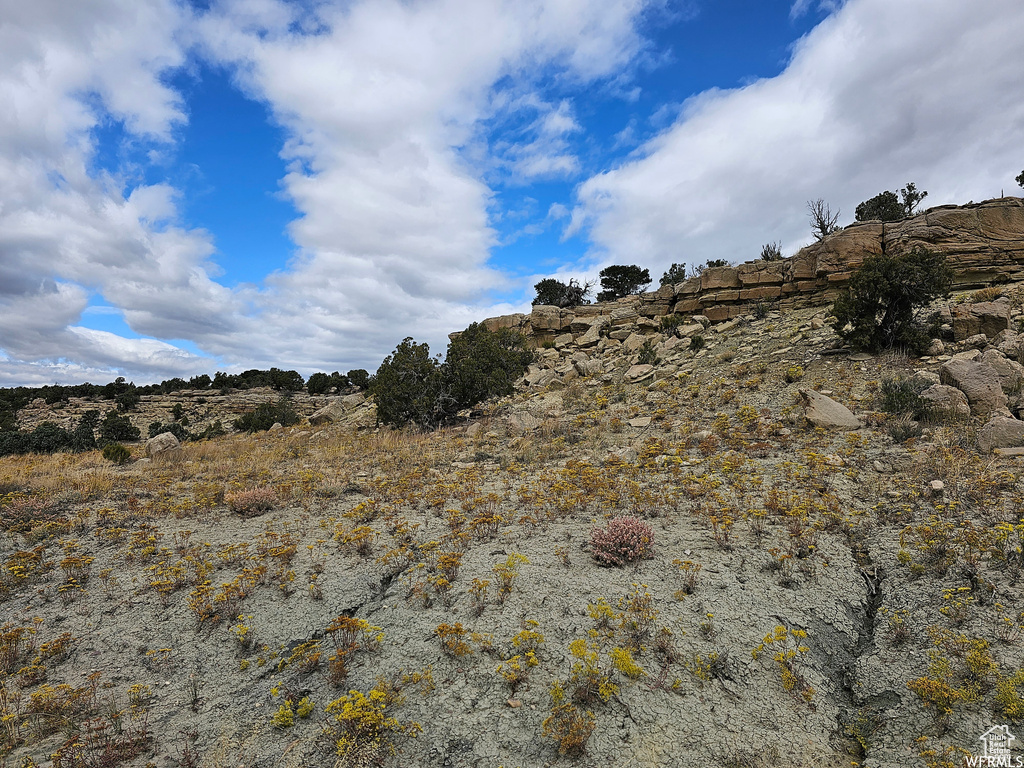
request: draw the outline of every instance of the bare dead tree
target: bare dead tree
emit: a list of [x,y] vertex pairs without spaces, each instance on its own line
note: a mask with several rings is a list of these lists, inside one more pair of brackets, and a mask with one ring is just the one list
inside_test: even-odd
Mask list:
[[818,241],[822,240],[839,229],[837,222],[841,212],[838,210],[833,214],[824,200],[820,198],[814,201],[808,201],[807,205],[809,210],[812,232]]

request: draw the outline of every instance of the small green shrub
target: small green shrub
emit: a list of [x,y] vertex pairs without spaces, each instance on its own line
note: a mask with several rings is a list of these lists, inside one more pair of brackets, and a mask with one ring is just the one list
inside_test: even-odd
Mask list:
[[134,426],[127,416],[119,415],[114,411],[110,411],[106,415],[99,428],[100,437],[98,442],[102,445],[113,442],[131,442],[138,441],[141,436],[140,430]]
[[660,361],[654,346],[653,340],[647,339],[643,344],[638,351],[637,363],[642,365],[646,364],[657,365]]
[[413,422],[428,428],[434,428],[451,420],[460,410],[471,407],[491,397],[512,394],[516,380],[522,375],[534,357],[533,351],[526,349],[523,335],[508,329],[493,332],[475,322],[450,342],[444,364],[430,356],[428,345],[415,343],[412,338],[407,338],[381,364],[370,387],[376,401],[378,421],[398,427]]
[[687,269],[686,264],[678,263],[673,263],[667,271],[662,276],[660,280],[660,286],[673,285],[685,281],[687,276]]
[[868,257],[850,280],[848,291],[840,296],[833,305],[832,312],[836,319],[832,326],[839,337],[852,347],[875,352],[899,346],[909,347],[918,351],[928,341],[926,335],[914,327],[915,311],[939,297],[948,297],[952,287],[953,272],[943,256],[919,247],[902,256],[883,254]]
[[704,348],[706,343],[705,336],[697,334],[691,337],[689,347],[690,351],[696,352]]
[[269,430],[275,423],[279,423],[283,426],[289,426],[299,421],[299,417],[287,398],[283,397],[275,403],[268,402],[260,405],[252,412],[245,414],[234,421],[234,427],[240,431],[253,432]]
[[564,308],[569,308],[589,303],[588,297],[592,288],[592,284],[588,282],[581,284],[571,278],[567,284],[553,278],[547,278],[535,284],[536,295],[532,303],[534,305],[546,305]]
[[117,465],[123,465],[129,463],[132,459],[130,449],[119,443],[109,443],[102,449],[102,454],[103,458]]
[[781,248],[781,243],[777,242],[770,242],[762,247],[760,259],[764,261],[779,261],[783,258]]
[[880,400],[880,410],[893,415],[906,415],[913,419],[920,419],[926,415],[929,407],[928,401],[921,397],[919,392],[910,381],[901,377],[885,377],[881,382],[879,390]]
[[922,428],[920,424],[906,415],[902,415],[889,420],[886,424],[886,431],[895,443],[900,444],[912,438],[920,437],[922,433]]
[[205,428],[195,439],[208,439],[223,436],[226,432],[221,421],[220,420],[216,420]]
[[660,329],[663,331],[670,331],[674,330],[681,325],[683,321],[683,317],[678,314],[662,315],[659,320]]

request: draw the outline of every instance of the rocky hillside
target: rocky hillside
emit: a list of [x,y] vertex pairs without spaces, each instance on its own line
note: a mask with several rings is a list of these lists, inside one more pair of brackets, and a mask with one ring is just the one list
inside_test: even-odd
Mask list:
[[639,313],[555,330],[516,396],[489,405],[459,427],[426,434],[372,429],[372,403],[335,400],[315,421],[258,435],[228,435],[118,467],[94,454],[0,458],[0,597],[4,619],[0,636],[0,754],[9,766],[533,766],[960,766],[993,727],[1020,728],[1024,710],[1022,469],[1020,300],[1012,290],[1002,300],[937,307],[936,327],[948,326],[925,358],[855,356],[838,349],[824,308],[771,309],[717,324],[690,314],[665,327]]
[[616,326],[637,316],[657,327],[662,316],[702,314],[714,323],[741,316],[766,307],[783,310],[829,305],[866,257],[882,253],[899,254],[920,247],[944,255],[954,271],[956,285],[964,290],[1024,280],[1024,198],[1007,197],[963,206],[939,206],[898,222],[857,222],[783,260],[773,261],[754,260],[739,265],[710,268],[684,282],[647,293],[610,302],[564,310],[553,307],[535,307],[531,315],[515,314],[487,320],[490,327],[514,327],[535,338],[538,344],[552,341],[557,335],[585,333],[595,322]]

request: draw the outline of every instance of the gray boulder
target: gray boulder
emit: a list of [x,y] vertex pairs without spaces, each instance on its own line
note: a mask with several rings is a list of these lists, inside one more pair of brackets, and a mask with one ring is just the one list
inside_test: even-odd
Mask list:
[[514,412],[509,416],[507,422],[510,430],[519,433],[529,432],[535,430],[540,424],[539,420],[530,413],[526,411]]
[[525,379],[530,388],[541,389],[545,388],[554,382],[558,377],[555,371],[550,369],[543,369],[532,366]]
[[1002,331],[1010,327],[1010,305],[1008,301],[1001,300],[994,302],[985,302],[957,305],[951,308],[954,339],[963,340],[978,334],[983,334],[989,337],[995,337]]
[[146,441],[146,457],[151,458],[173,455],[180,451],[180,444],[177,438],[171,432],[163,432]]
[[1024,366],[1009,358],[997,349],[987,349],[980,358],[981,362],[989,365],[997,372],[1002,390],[1008,394],[1020,392],[1024,384]]
[[365,402],[366,399],[362,392],[337,398],[334,398],[326,405],[312,414],[309,419],[309,423],[314,426],[338,422],[351,410]]
[[572,357],[573,364],[581,377],[601,375],[604,371],[604,366],[601,360],[591,359],[582,353],[578,353]]
[[802,390],[798,390],[804,401],[805,407],[805,417],[812,425],[823,428],[852,430],[859,429],[862,425],[858,418],[845,406],[826,396],[814,390]]
[[607,317],[599,317],[594,319],[589,328],[577,341],[577,346],[582,347],[588,347],[596,345],[601,339],[601,331],[604,326],[608,324],[609,320]]
[[1011,448],[1024,446],[1024,421],[997,415],[987,422],[979,434],[978,443],[979,449],[986,454],[997,448]]
[[929,402],[932,413],[938,416],[950,419],[966,419],[970,417],[971,413],[969,402],[965,394],[955,387],[939,384],[935,384],[922,391],[920,396]]
[[956,388],[965,394],[969,402],[972,413],[986,419],[995,411],[1005,408],[1008,400],[1002,389],[998,373],[994,368],[986,363],[959,358],[955,358],[942,365],[939,372],[942,383]]
[[927,370],[918,370],[910,377],[909,382],[917,391],[921,391],[931,386],[940,384],[940,379],[938,374]]
[[626,373],[626,378],[635,383],[643,381],[653,376],[655,372],[654,366],[646,364],[634,365],[630,367]]

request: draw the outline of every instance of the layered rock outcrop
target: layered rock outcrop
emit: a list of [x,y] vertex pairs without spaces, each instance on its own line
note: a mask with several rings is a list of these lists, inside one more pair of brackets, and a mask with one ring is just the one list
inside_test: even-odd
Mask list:
[[[531,313],[504,316],[483,321],[491,330],[506,327],[524,331],[540,345],[570,335],[582,347],[597,343],[603,334],[612,337],[622,325],[656,330],[660,318],[671,314],[704,316],[713,323],[750,313],[758,302],[770,302],[781,310],[830,304],[867,256],[885,253],[900,254],[921,246],[945,255],[953,269],[957,289],[970,289],[1024,279],[1024,198],[1005,197],[974,204],[936,207],[901,222],[856,222],[818,243],[805,247],[790,258],[772,262],[754,261],[734,266],[710,268],[682,283],[611,302],[565,309],[548,306],[534,306]],[[959,319],[964,328],[991,322],[976,315]],[[991,326],[992,336],[1002,327]]]

